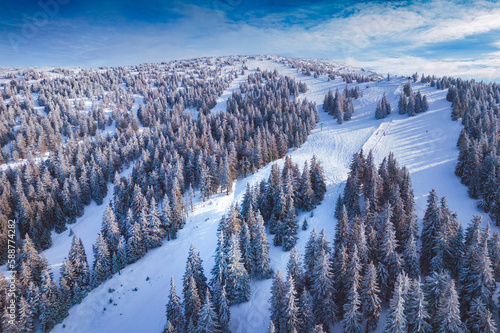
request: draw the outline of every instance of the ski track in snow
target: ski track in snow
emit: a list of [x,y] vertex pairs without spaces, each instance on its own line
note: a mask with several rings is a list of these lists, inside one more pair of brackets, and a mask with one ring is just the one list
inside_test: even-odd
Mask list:
[[[450,103],[445,100],[447,90],[438,90],[419,83],[413,85],[414,90],[420,90],[428,97],[430,110],[411,118],[397,114],[397,103],[405,78],[394,77],[389,81],[359,84],[364,97],[354,101],[355,111],[353,119],[340,125],[322,110],[323,99],[328,90],[343,89],[346,84],[340,79],[329,82],[325,76],[317,78],[300,74],[294,69],[270,60],[253,60],[246,63],[249,69],[277,70],[283,75],[290,76],[307,83],[309,91],[299,96],[317,103],[320,117],[320,121],[307,140],[300,148],[290,150],[288,154],[301,166],[315,154],[324,167],[327,184],[327,191],[324,202],[314,210],[314,216],[310,218],[310,213],[300,213],[298,217],[300,225],[306,216],[310,225],[307,231],[299,230],[296,246],[302,256],[311,228],[324,229],[329,240],[333,240],[335,221],[333,217],[335,202],[346,179],[352,155],[363,147],[365,154],[372,148],[378,165],[392,150],[401,166],[406,165],[411,173],[416,203],[416,212],[420,222],[426,205],[426,197],[431,189],[435,188],[439,196],[446,196],[451,209],[458,212],[461,223],[467,226],[473,215],[482,215],[485,223],[490,219],[476,208],[476,201],[468,197],[466,188],[454,174],[458,153],[456,144],[461,127],[460,123],[450,120]],[[228,196],[220,193],[204,203],[196,198],[194,212],[188,217],[185,227],[179,231],[177,240],[165,241],[162,247],[149,251],[144,258],[122,270],[121,275],[116,274],[90,293],[82,303],[71,308],[69,317],[54,328],[53,332],[161,332],[165,325],[165,306],[168,299],[170,276],[175,278],[177,294],[181,296],[182,282],[188,250],[191,243],[195,244],[204,262],[205,273],[209,279],[214,260],[213,256],[216,246],[216,229],[221,216],[227,212],[231,204],[241,201],[247,183],[253,184],[268,177],[272,163],[249,176],[234,183],[234,191]],[[269,323],[269,303],[271,280],[252,280],[251,301],[231,307],[231,321],[230,328],[232,332],[265,332]],[[89,230],[91,243],[84,241],[90,265],[91,248],[101,223],[106,202],[98,208],[86,207],[87,218],[83,217],[72,227],[77,236]],[[278,269],[285,275],[289,254],[272,245],[272,238],[269,234],[271,263],[275,273]],[[58,245],[71,239],[62,234],[54,238],[54,246],[46,252],[51,263],[60,263],[70,247]],[[374,120],[375,107],[385,91],[392,108],[391,116],[381,120]],[[222,111],[234,87],[233,83],[220,98],[213,111]],[[385,321],[384,311],[377,331],[382,333]],[[334,332],[340,331],[340,324],[335,324]],[[283,164],[282,159],[273,163]]]

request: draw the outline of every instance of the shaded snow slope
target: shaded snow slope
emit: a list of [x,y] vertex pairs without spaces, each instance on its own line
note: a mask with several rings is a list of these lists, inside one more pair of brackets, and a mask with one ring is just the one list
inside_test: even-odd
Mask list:
[[[406,79],[399,78],[367,84],[359,84],[364,97],[354,102],[355,112],[353,119],[339,126],[331,116],[323,112],[321,104],[328,89],[343,89],[346,84],[339,79],[330,82],[324,75],[318,78],[301,75],[295,70],[271,60],[249,60],[246,64],[250,70],[261,69],[278,70],[281,74],[290,76],[307,83],[309,91],[299,97],[317,102],[321,121],[302,146],[289,152],[295,162],[301,166],[315,154],[324,166],[327,183],[327,192],[324,202],[314,210],[313,218],[309,213],[298,214],[300,223],[307,215],[310,228],[306,231],[299,230],[297,247],[302,255],[311,228],[325,229],[327,237],[332,241],[336,222],[333,217],[335,202],[346,178],[352,154],[363,148],[366,152],[373,148],[377,164],[392,150],[401,165],[406,165],[411,172],[419,221],[422,217],[428,192],[435,187],[439,196],[446,196],[451,209],[458,212],[460,220],[465,226],[473,215],[483,215],[486,221],[490,220],[477,210],[475,201],[469,198],[465,188],[453,173],[458,153],[455,146],[461,125],[450,120],[450,104],[445,99],[446,92],[420,84],[414,84],[414,90],[421,90],[429,99],[430,111],[411,118],[397,114],[397,100]],[[272,165],[268,165],[252,175],[235,182],[232,195],[218,195],[203,203],[198,200],[195,204],[195,212],[188,217],[185,228],[179,231],[178,239],[164,243],[162,247],[150,251],[146,256],[94,290],[78,305],[71,308],[69,316],[53,332],[160,332],[165,324],[165,305],[168,299],[170,276],[174,276],[179,294],[182,289],[182,278],[190,244],[194,242],[204,261],[205,274],[209,276],[216,244],[216,231],[218,222],[222,214],[227,213],[231,203],[241,200],[247,183],[252,183],[268,177]],[[231,331],[236,332],[265,332],[269,322],[269,303],[271,279],[260,281],[252,281],[251,301],[231,307]],[[394,112],[384,120],[374,120],[375,107],[385,91]],[[289,254],[271,245],[270,255],[273,269],[285,272]],[[227,100],[225,92],[219,101],[222,107]],[[380,332],[385,324],[381,321],[379,327]],[[284,163],[280,160],[274,163]]]

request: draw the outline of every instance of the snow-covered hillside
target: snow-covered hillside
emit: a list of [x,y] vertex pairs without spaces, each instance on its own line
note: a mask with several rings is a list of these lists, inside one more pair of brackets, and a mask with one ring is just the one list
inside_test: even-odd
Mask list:
[[[427,195],[432,188],[436,189],[439,196],[446,196],[451,210],[458,212],[461,223],[466,225],[474,215],[482,215],[485,223],[490,219],[476,208],[476,202],[468,197],[466,188],[454,174],[458,153],[456,146],[461,124],[450,120],[450,103],[446,101],[446,90],[440,90],[418,83],[412,87],[427,95],[430,107],[428,111],[411,118],[393,113],[385,119],[375,121],[374,112],[377,104],[385,91],[393,110],[397,109],[398,97],[407,78],[395,77],[377,82],[358,84],[364,97],[354,101],[355,111],[353,119],[340,125],[330,116],[322,111],[321,105],[328,90],[345,89],[343,79],[329,80],[324,74],[316,78],[304,75],[295,69],[273,59],[258,58],[246,61],[247,72],[234,81],[218,100],[214,112],[222,111],[231,93],[247,75],[257,69],[277,70],[281,74],[292,77],[307,84],[309,90],[298,98],[306,98],[317,103],[321,120],[303,145],[288,152],[300,166],[315,154],[324,167],[327,183],[327,193],[324,202],[313,211],[313,218],[306,212],[298,216],[300,222],[308,215],[309,227],[307,231],[299,230],[298,251],[303,254],[306,241],[312,228],[325,229],[327,237],[332,240],[336,221],[333,217],[335,202],[346,179],[352,155],[362,148],[365,152],[372,149],[378,164],[391,150],[401,165],[406,165],[411,173],[419,222],[423,216]],[[190,244],[195,244],[202,257],[206,275],[213,266],[217,224],[223,214],[227,213],[230,205],[242,199],[247,183],[253,184],[269,176],[271,165],[267,165],[254,174],[235,182],[233,192],[228,196],[220,194],[205,202],[197,199],[194,212],[188,216],[186,225],[178,234],[178,238],[150,251],[139,261],[130,265],[95,289],[79,304],[71,308],[69,316],[54,328],[53,332],[159,332],[166,326],[165,311],[171,276],[180,287]],[[236,332],[265,332],[269,323],[269,303],[271,279],[252,282],[251,301],[231,307],[231,331]],[[79,219],[73,230],[83,240],[87,253],[91,256],[91,245],[100,229],[102,214],[105,206],[95,207],[86,207],[86,215]],[[54,246],[45,252],[55,272],[69,249],[70,238],[64,233],[54,238]],[[289,253],[271,245],[270,257],[274,271],[285,271]],[[282,159],[273,163],[283,164]]]

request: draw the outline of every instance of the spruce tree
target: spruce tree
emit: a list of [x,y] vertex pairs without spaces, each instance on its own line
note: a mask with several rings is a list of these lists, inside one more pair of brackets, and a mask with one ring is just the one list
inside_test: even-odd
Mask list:
[[72,305],[80,303],[83,299],[91,290],[91,273],[88,264],[84,248],[81,240],[73,236],[72,245],[67,258],[63,262],[61,269],[61,279],[63,278],[66,280],[71,291],[71,295]]
[[109,204],[106,208],[103,219],[102,224],[101,231],[103,239],[105,240],[108,246],[110,253],[116,252],[117,250],[119,240],[120,236],[120,232],[118,224],[111,204]]
[[317,323],[321,324],[325,329],[334,323],[337,309],[334,300],[334,296],[335,292],[333,284],[333,277],[330,268],[330,262],[328,253],[322,248],[314,263],[312,275],[312,282],[311,291],[314,305],[313,312]]
[[347,296],[347,299],[343,307],[344,316],[342,322],[342,332],[347,333],[362,333],[362,317],[361,302],[360,297],[358,291],[358,281],[359,277],[352,281],[351,287]]
[[195,331],[197,333],[216,333],[221,332],[217,316],[213,307],[210,297],[209,291],[207,289],[206,294],[206,298],[202,308],[200,312],[198,324]]
[[459,305],[460,307],[458,296],[455,286],[454,280],[450,280],[447,284],[439,301],[436,317],[435,321],[437,325],[437,329],[436,332],[445,333],[464,333],[468,331],[465,325],[460,318],[460,312]]
[[292,332],[297,331],[298,325],[298,316],[299,308],[297,307],[297,303],[295,287],[293,276],[289,275],[287,280],[285,298],[284,302],[285,306],[284,311],[283,326],[280,326],[280,332]]
[[42,332],[48,332],[55,326],[57,322],[58,310],[57,287],[53,280],[50,272],[47,270],[43,272],[42,279],[42,284],[40,290],[42,294],[40,302],[40,328]]
[[410,285],[410,288],[408,294],[408,299],[406,303],[405,313],[407,318],[408,332],[411,333],[424,333],[431,332],[431,327],[429,323],[430,317],[427,310],[428,305],[425,299],[424,294],[422,288],[422,284],[419,277],[418,279],[414,279]]
[[496,333],[497,329],[496,324],[492,317],[492,314],[488,308],[483,302],[480,298],[475,298],[472,302],[469,310],[467,314],[468,318],[465,323],[468,328],[470,332]]
[[281,332],[281,326],[284,332],[285,322],[284,309],[286,306],[285,302],[286,290],[286,286],[282,279],[279,269],[273,280],[271,288],[271,296],[270,301],[271,309],[270,307],[271,315],[271,325],[277,332]]
[[298,309],[299,309],[297,317],[298,322],[297,323],[297,332],[311,332],[314,326],[315,321],[313,313],[312,300],[309,292],[305,288],[300,296],[298,304]]
[[143,237],[142,229],[139,222],[135,222],[131,227],[131,234],[127,241],[127,248],[126,246],[127,254],[127,262],[132,264],[144,256],[147,250]]
[[156,202],[154,198],[152,198],[149,213],[146,219],[146,224],[144,227],[144,241],[145,245],[148,249],[158,247],[162,245],[162,240],[164,236],[164,233],[161,227],[162,223],[161,224],[160,214]]
[[202,305],[193,275],[188,278],[186,291],[184,293],[184,301],[183,299],[184,312],[186,329],[193,328],[197,326]]
[[94,288],[98,286],[112,275],[112,259],[107,245],[101,233],[99,233],[97,237],[96,243],[93,247],[94,256],[94,260],[92,272],[92,285]]
[[230,246],[227,260],[227,297],[230,304],[235,304],[248,301],[250,294],[250,279],[247,271],[244,266],[241,254],[239,241],[235,234],[231,237]]
[[[396,283],[394,291],[391,299],[389,305],[389,310],[386,323],[384,332],[393,333],[406,333],[408,328],[407,327],[407,320],[406,316],[404,312],[405,306],[405,295],[404,286],[400,283]],[[400,273],[398,280],[400,279],[401,275]]]
[[205,298],[205,294],[207,289],[207,279],[204,273],[203,265],[203,261],[200,257],[200,253],[195,249],[197,248],[192,243],[189,250],[187,261],[186,264],[185,273],[183,279],[183,294],[185,298],[189,291],[190,285],[190,278],[193,276],[197,290],[200,300]]
[[19,333],[29,333],[34,331],[34,314],[31,306],[26,300],[24,296],[21,296],[19,306],[17,324],[17,329]]
[[429,194],[427,201],[427,207],[424,215],[422,232],[421,241],[422,242],[421,249],[420,264],[422,273],[424,276],[428,274],[430,267],[431,261],[434,256],[434,242],[436,234],[440,228],[439,210],[438,201],[438,197],[434,188]]
[[171,285],[168,303],[167,302],[166,309],[166,316],[167,320],[170,324],[173,330],[177,332],[182,331],[184,327],[184,319],[181,302],[175,291],[175,286],[173,276],[171,279]]
[[367,266],[365,275],[363,281],[361,291],[361,298],[363,306],[363,317],[367,320],[366,325],[366,332],[374,331],[377,327],[378,321],[380,316],[381,308],[381,303],[379,295],[380,291],[377,280],[377,273],[375,267],[371,261]]
[[295,289],[299,295],[303,291],[304,285],[302,267],[299,257],[299,253],[297,249],[293,248],[290,252],[290,256],[287,265],[287,275],[293,279]]
[[222,333],[226,333],[230,332],[229,327],[230,319],[230,315],[229,304],[226,295],[226,287],[224,286],[221,287],[220,286],[216,287],[220,290],[217,295],[216,293],[217,299],[217,306],[218,318],[220,326]]
[[253,273],[257,278],[262,279],[269,278],[271,275],[271,271],[269,255],[269,245],[263,219],[259,212],[256,218],[255,222],[250,226],[251,230],[251,254],[253,270]]

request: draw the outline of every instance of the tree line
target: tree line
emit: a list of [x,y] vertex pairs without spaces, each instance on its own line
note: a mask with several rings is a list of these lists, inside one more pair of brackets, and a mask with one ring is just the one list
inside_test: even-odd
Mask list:
[[457,144],[459,150],[458,163],[454,172],[468,188],[469,196],[478,200],[478,206],[488,214],[496,225],[500,225],[500,144],[499,137],[500,133],[499,122],[500,109],[498,105],[500,101],[500,87],[495,83],[489,83],[470,81],[464,81],[460,79],[455,79],[448,89],[447,100],[452,102],[452,109],[451,116],[453,120],[460,120],[463,125]]
[[345,121],[351,120],[354,112],[353,99],[361,98],[362,96],[358,85],[354,88],[348,88],[347,84],[346,87],[341,95],[338,88],[336,89],[335,96],[331,90],[325,95],[323,103],[323,110],[329,114],[336,118],[338,123],[341,124]]

